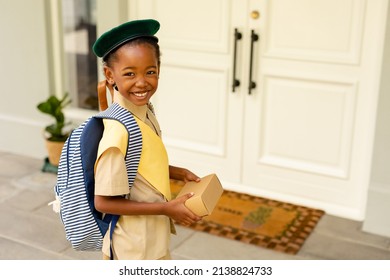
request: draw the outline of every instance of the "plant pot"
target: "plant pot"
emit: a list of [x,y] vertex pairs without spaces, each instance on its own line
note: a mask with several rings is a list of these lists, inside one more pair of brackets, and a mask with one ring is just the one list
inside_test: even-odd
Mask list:
[[52,164],[54,166],[58,166],[63,146],[64,146],[64,142],[61,142],[46,140],[46,146],[48,153],[48,157],[50,164]]

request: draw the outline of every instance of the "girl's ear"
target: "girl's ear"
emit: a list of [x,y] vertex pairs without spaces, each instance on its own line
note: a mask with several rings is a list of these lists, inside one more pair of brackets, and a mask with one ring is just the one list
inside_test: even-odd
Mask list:
[[115,83],[114,79],[113,78],[113,73],[111,68],[107,66],[104,66],[103,69],[104,74],[109,84],[114,85]]

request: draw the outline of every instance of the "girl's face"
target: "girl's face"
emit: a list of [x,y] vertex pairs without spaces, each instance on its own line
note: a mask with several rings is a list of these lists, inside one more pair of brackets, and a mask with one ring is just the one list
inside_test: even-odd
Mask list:
[[143,43],[144,44],[124,45],[118,49],[115,54],[115,60],[111,61],[110,66],[104,66],[104,72],[108,81],[111,83],[115,83],[120,94],[135,105],[140,106],[147,104],[152,96],[156,92],[158,85],[159,68],[158,61],[154,48],[150,45]]

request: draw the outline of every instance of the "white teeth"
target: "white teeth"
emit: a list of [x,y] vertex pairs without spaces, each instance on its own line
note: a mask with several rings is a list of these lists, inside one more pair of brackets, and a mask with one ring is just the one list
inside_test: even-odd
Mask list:
[[135,96],[140,97],[145,97],[147,94],[147,92],[143,92],[145,93],[134,93]]

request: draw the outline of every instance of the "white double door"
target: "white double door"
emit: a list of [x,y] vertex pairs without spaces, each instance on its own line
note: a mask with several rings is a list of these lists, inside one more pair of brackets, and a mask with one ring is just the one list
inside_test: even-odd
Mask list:
[[[359,219],[363,217],[368,183],[377,87],[377,78],[380,73],[380,48],[383,40],[381,31],[385,0],[257,0],[198,0],[194,1],[170,0],[129,1],[130,18],[157,18],[162,26],[158,33],[162,50],[162,64],[159,89],[153,100],[172,164],[187,167],[202,176],[215,172],[228,189],[320,208],[332,214]],[[240,82],[233,91],[234,78]],[[235,30],[241,33],[241,39],[236,39]]]

